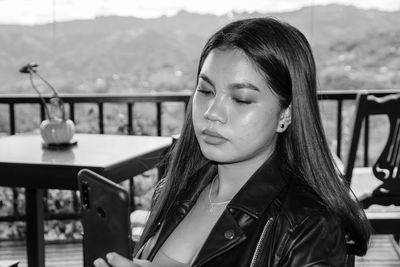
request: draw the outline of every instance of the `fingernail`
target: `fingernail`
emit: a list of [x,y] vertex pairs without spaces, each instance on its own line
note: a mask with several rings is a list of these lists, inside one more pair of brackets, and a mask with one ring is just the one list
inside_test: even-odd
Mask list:
[[99,262],[99,259],[97,259],[93,262],[94,266],[98,266]]
[[107,252],[106,257],[108,262],[112,262],[111,261],[114,255],[114,253],[112,252],[108,253]]

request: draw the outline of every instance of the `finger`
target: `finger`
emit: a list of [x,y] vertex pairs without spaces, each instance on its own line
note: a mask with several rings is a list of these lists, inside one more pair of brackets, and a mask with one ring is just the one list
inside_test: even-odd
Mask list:
[[94,266],[97,267],[109,267],[109,266],[106,262],[106,261],[101,258],[97,258],[99,259],[96,259],[93,263]]
[[134,263],[130,260],[114,252],[111,252],[106,255],[106,256],[108,263],[115,267],[135,267]]

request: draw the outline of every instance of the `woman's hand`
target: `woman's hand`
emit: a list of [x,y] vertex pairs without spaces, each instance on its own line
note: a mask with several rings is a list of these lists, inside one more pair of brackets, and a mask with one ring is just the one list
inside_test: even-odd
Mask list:
[[150,262],[151,261],[135,259],[132,261],[126,258],[121,256],[114,252],[113,252],[106,254],[107,262],[101,258],[96,259],[94,262],[94,266],[97,267],[109,267],[110,265],[114,267],[158,267],[158,266]]

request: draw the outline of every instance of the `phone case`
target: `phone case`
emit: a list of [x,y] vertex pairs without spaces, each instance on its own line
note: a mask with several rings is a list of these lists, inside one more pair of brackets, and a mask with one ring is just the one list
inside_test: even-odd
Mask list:
[[117,184],[96,173],[86,169],[82,169],[78,174],[78,183],[81,199],[81,219],[83,227],[83,238],[84,266],[92,267],[94,260],[100,257],[105,259],[107,252],[115,252],[127,258],[132,259],[132,246],[130,222],[129,215],[130,215],[129,196],[127,191]]

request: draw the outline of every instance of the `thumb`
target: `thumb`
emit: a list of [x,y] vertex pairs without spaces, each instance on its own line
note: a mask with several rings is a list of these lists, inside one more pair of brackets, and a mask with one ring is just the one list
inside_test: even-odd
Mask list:
[[111,252],[106,255],[106,256],[108,263],[115,267],[135,267],[136,265],[130,260],[114,252]]

